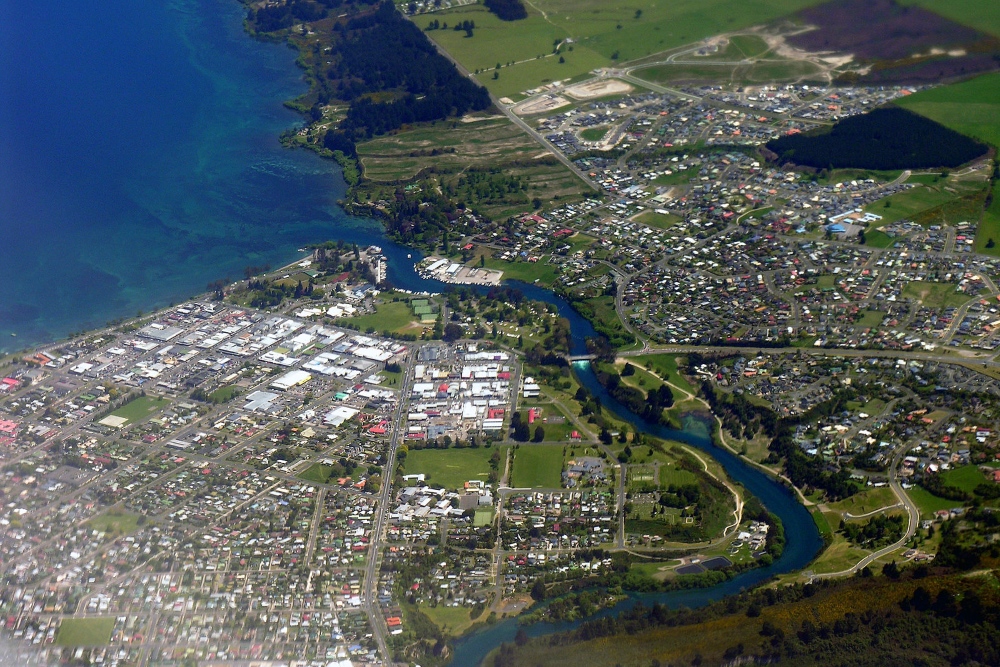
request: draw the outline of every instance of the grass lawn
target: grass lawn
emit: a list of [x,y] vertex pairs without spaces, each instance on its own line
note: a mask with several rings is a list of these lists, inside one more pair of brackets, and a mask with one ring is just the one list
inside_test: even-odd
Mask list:
[[440,604],[435,607],[428,605],[421,605],[419,609],[446,634],[452,636],[459,636],[472,625],[471,608],[464,606],[451,607]]
[[849,513],[855,516],[859,516],[878,509],[898,504],[898,499],[889,487],[880,487],[878,488],[870,488],[860,492],[851,497],[836,503],[827,504],[831,510]]
[[672,485],[680,486],[685,485],[694,484],[698,482],[698,476],[693,472],[679,468],[676,464],[660,465],[659,474],[659,481],[661,488],[666,488]]
[[865,231],[865,244],[872,247],[879,248],[887,248],[893,245],[896,241],[896,239],[878,230]]
[[654,66],[634,72],[636,76],[647,81],[665,83],[684,81],[701,81],[712,82],[716,81],[753,83],[772,82],[798,78],[818,73],[821,69],[812,63],[805,61],[790,60],[781,58],[770,58],[743,65],[712,64],[708,61],[704,64],[671,64]]
[[[513,262],[497,259],[487,256],[485,262],[485,268],[502,270],[504,280],[517,280],[528,283],[533,283],[537,282],[544,286],[551,286],[555,281],[557,274],[557,267],[547,262],[548,256],[544,256],[534,263],[518,261]],[[478,261],[473,264],[478,266]]]
[[378,373],[386,379],[381,386],[388,387],[397,387],[402,377],[402,372],[392,372],[383,370]]
[[[865,207],[866,211],[882,216],[882,220],[873,223],[877,227],[881,227],[895,222],[904,218],[911,219],[919,213],[932,209],[956,198],[955,194],[930,186],[923,185],[900,192],[879,200]],[[872,232],[866,232],[866,241],[870,235]]]
[[942,480],[945,484],[959,489],[968,493],[972,493],[977,486],[987,481],[985,476],[976,465],[971,464],[940,473]]
[[876,398],[874,398],[863,406],[863,411],[870,415],[878,415],[886,406],[886,401]]
[[856,564],[871,552],[851,545],[842,535],[833,533],[833,542],[818,557],[809,567],[816,574],[842,571],[848,569]]
[[87,521],[87,525],[97,530],[107,533],[112,532],[116,532],[120,534],[125,534],[133,532],[137,527],[139,515],[120,511],[114,511],[102,514]]
[[55,643],[60,646],[96,646],[109,644],[115,623],[115,618],[69,618],[63,620],[56,635]]
[[652,183],[659,185],[669,185],[686,184],[690,182],[692,178],[696,178],[698,173],[694,170],[681,170],[679,169],[668,174],[666,173],[660,175],[653,179]]
[[651,354],[632,357],[630,361],[640,364],[644,367],[649,369],[672,384],[686,391],[694,393],[694,387],[678,372],[677,355],[673,354]]
[[405,463],[406,474],[425,474],[430,485],[435,486],[439,485],[448,489],[462,489],[466,481],[475,480],[485,481],[490,471],[489,461],[494,452],[499,449],[503,458],[504,448],[491,447],[481,448],[418,449],[409,450]]
[[652,211],[646,211],[632,219],[635,221],[648,226],[660,229],[667,229],[682,221],[681,217],[671,214],[663,214]]
[[[634,375],[622,376],[622,381],[626,384],[634,387],[647,394],[650,391],[658,389],[663,383],[659,378],[636,364],[631,364],[635,370]],[[620,375],[629,362],[616,364],[616,369]]]
[[125,405],[111,413],[111,416],[126,418],[130,424],[141,420],[154,414],[169,404],[169,400],[161,397],[143,396],[131,401]]
[[922,518],[931,518],[936,511],[962,506],[962,502],[943,498],[936,496],[920,486],[915,486],[912,488],[904,490],[910,498],[917,506],[920,511]]
[[541,445],[529,444],[521,446],[515,451],[512,474],[512,486],[520,488],[534,487],[549,488],[561,488],[561,477],[563,461],[562,447],[558,445]]
[[587,141],[597,141],[603,138],[610,129],[610,126],[599,126],[587,128],[580,132],[580,137]]
[[861,318],[858,322],[857,325],[861,327],[872,328],[880,325],[884,317],[884,313],[878,311],[866,310],[861,312]]
[[227,402],[237,395],[239,392],[239,388],[235,386],[231,385],[221,387],[215,390],[208,395],[208,397],[212,402],[221,403]]
[[376,138],[357,146],[359,158],[363,164],[366,177],[375,181],[390,182],[414,177],[421,168],[433,167],[440,171],[454,170],[458,171],[473,165],[483,165],[512,160],[530,160],[539,153],[538,145],[526,134],[504,118],[488,118],[471,122],[441,122],[421,125],[389,135]]
[[355,317],[350,319],[350,323],[357,326],[363,331],[372,330],[376,332],[388,331],[393,332],[410,329],[414,330],[421,328],[408,303],[404,301],[397,302],[385,302],[377,306],[375,313]]
[[939,283],[924,281],[914,281],[907,284],[902,291],[903,296],[918,300],[921,305],[934,309],[940,309],[948,307],[956,307],[970,300],[974,295],[963,293],[956,291],[956,285],[952,283]]
[[476,527],[488,526],[493,522],[494,513],[492,508],[484,508],[482,509],[477,509],[474,514],[473,525]]
[[298,478],[308,481],[319,483],[326,483],[330,476],[333,470],[332,466],[318,463],[315,463],[298,475]]
[[822,512],[818,510],[812,510],[811,514],[820,534],[824,539],[833,534],[833,531],[828,520]]
[[533,439],[537,427],[542,426],[544,433],[544,442],[565,442],[569,440],[573,431],[579,430],[573,423],[554,403],[536,402],[526,403],[519,410],[526,419],[527,413],[530,408],[536,408],[538,416],[530,426],[530,434]]
[[633,562],[630,566],[630,572],[634,572],[658,581],[661,581],[674,574],[673,569],[680,564],[680,560],[670,560],[668,561],[645,561]]

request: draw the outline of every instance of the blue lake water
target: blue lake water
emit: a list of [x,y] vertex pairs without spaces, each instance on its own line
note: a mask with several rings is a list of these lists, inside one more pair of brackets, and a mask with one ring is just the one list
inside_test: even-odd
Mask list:
[[382,238],[379,224],[347,216],[336,204],[346,189],[336,165],[309,152],[284,149],[277,140],[282,131],[302,121],[281,103],[306,90],[292,49],[248,38],[242,27],[243,8],[236,0],[168,0],[160,3],[117,0],[83,4],[66,0],[27,3],[0,0],[0,351],[20,348],[201,293],[212,279],[242,277],[244,266],[290,262],[303,244],[337,237],[366,244]]

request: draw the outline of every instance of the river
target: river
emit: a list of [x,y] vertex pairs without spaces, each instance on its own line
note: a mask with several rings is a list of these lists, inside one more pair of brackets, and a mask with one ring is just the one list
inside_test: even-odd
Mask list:
[[[712,444],[709,424],[703,419],[692,417],[685,419],[683,430],[676,430],[647,422],[628,410],[609,395],[597,379],[588,362],[573,363],[574,373],[584,387],[600,399],[602,406],[640,431],[661,438],[683,442],[706,452],[718,461],[733,480],[740,483],[782,521],[786,538],[784,553],[769,566],[746,571],[723,583],[709,588],[670,591],[663,593],[633,594],[614,607],[600,612],[592,618],[617,614],[641,602],[648,605],[658,603],[674,608],[682,606],[695,608],[755,586],[774,576],[803,568],[815,557],[822,545],[822,540],[809,512],[800,504],[793,493],[757,469],[750,466],[729,451]],[[503,642],[513,640],[518,628],[515,619],[509,619],[477,631],[458,640],[451,665],[455,667],[475,667],[495,648]],[[586,338],[597,335],[591,323],[578,314],[565,300],[538,286],[510,281],[511,285],[522,290],[528,298],[555,304],[563,317],[569,319],[572,335],[571,354],[586,354]],[[579,626],[582,621],[555,624],[541,623],[528,626],[525,630],[530,637],[570,630]]]

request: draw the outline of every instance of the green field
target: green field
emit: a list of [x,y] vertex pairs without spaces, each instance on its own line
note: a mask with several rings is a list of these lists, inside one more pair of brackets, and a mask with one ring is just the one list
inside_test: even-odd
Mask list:
[[445,635],[454,636],[459,636],[472,625],[471,608],[466,606],[449,607],[441,603],[436,606],[422,605],[418,608],[436,625],[440,628]]
[[315,463],[297,476],[301,479],[318,483],[327,483],[333,471],[333,467],[328,465]]
[[772,58],[743,65],[717,64],[695,64],[687,63],[656,65],[636,71],[635,76],[646,81],[664,83],[683,81],[699,81],[714,82],[719,81],[741,83],[762,83],[795,80],[815,75],[822,70],[812,62],[776,58]]
[[653,211],[646,211],[633,218],[633,220],[645,225],[660,229],[667,229],[682,221],[680,217],[669,213],[664,214]]
[[871,552],[854,546],[838,533],[833,533],[832,542],[826,549],[821,552],[817,558],[808,568],[817,574],[836,572],[841,572],[852,567]]
[[[975,251],[993,255],[1000,255],[1000,182],[994,185],[992,203],[984,212],[975,239]],[[993,240],[993,247],[987,247],[991,239]]]
[[[518,407],[524,417],[527,418],[527,412],[531,407],[540,410],[540,418],[536,419],[534,423],[530,425],[530,433],[533,439],[536,427],[541,426],[544,432],[544,442],[564,442],[569,441],[573,431],[579,430],[563,411],[553,403],[533,400]],[[552,418],[550,423],[543,420]],[[556,423],[561,419],[561,423]]]
[[[903,191],[875,202],[865,207],[866,211],[882,216],[882,220],[875,222],[874,227],[881,227],[895,222],[903,218],[910,219],[922,212],[932,209],[956,198],[955,194],[933,187],[921,185],[921,186]],[[867,237],[872,232],[866,232]]]
[[844,500],[835,503],[827,504],[830,510],[859,516],[886,507],[897,505],[899,501],[892,490],[888,487],[866,489]]
[[610,129],[610,126],[599,126],[585,129],[580,132],[580,137],[587,141],[599,141],[605,136]]
[[413,331],[419,332],[421,326],[414,315],[408,303],[404,301],[397,302],[385,302],[376,306],[376,312],[351,318],[347,321],[361,330],[379,332],[388,331],[392,332]]
[[856,326],[870,328],[876,327],[881,323],[884,318],[884,313],[878,311],[866,310],[861,312],[861,317]]
[[966,465],[958,468],[945,471],[940,473],[942,481],[947,485],[957,488],[967,493],[972,493],[977,486],[988,481],[985,476],[976,465]]
[[109,644],[115,624],[115,618],[67,618],[62,621],[56,636],[55,643],[60,646],[97,646]]
[[825,539],[832,538],[833,531],[829,522],[823,513],[818,510],[812,510],[811,514],[817,527],[821,536]]
[[169,404],[169,400],[161,397],[143,396],[131,401],[125,405],[111,413],[110,416],[126,418],[130,424],[146,418],[154,414]]
[[887,248],[893,245],[898,240],[878,230],[865,231],[865,244],[875,248]]
[[[451,25],[467,20],[475,21],[474,35],[469,39],[464,32],[447,29],[428,31],[428,35],[471,72],[479,70],[478,79],[498,96],[510,96],[552,81],[564,81],[596,69],[645,57],[695,42],[706,37],[766,22],[818,2],[814,0],[675,0],[669,3],[642,0],[626,5],[597,0],[535,0],[527,4],[528,18],[519,21],[502,22],[479,4],[434,13],[433,18]],[[418,15],[412,19],[422,29],[432,20],[429,15]],[[740,49],[759,49],[752,39],[737,40]],[[553,54],[553,46],[571,38],[573,44],[563,44],[559,55]]]
[[230,400],[239,394],[239,388],[235,386],[231,385],[217,388],[208,395],[209,400],[216,403],[223,403]]
[[905,286],[902,291],[904,297],[916,299],[921,305],[934,309],[940,309],[950,307],[956,307],[970,300],[974,295],[957,292],[955,283],[940,283],[924,281],[912,281]]
[[963,506],[961,502],[936,496],[920,486],[915,486],[905,491],[909,497],[917,506],[920,511],[922,518],[931,518],[936,511]]
[[958,3],[954,0],[900,0],[899,4],[906,5],[919,5],[957,22],[1000,37],[1000,13],[994,0],[962,0]]
[[357,150],[366,178],[380,182],[390,182],[414,178],[421,169],[432,167],[440,171],[452,170],[459,171],[474,165],[487,165],[516,160],[531,160],[540,153],[539,146],[525,133],[505,118],[492,117],[469,122],[459,121],[434,123],[380,137],[358,145]]
[[546,488],[561,488],[561,477],[563,461],[562,447],[557,445],[522,445],[515,451],[512,474],[512,486],[519,488],[535,487]]
[[107,533],[114,532],[120,534],[125,534],[133,532],[137,527],[139,515],[118,510],[102,514],[87,521],[87,525],[99,531]]
[[[1000,116],[1000,73],[991,73],[963,82],[926,90],[898,100],[897,104],[925,116],[961,133],[977,138],[996,147],[1000,147],[1000,125],[997,121]],[[993,0],[967,0],[962,3],[951,3],[955,5],[984,4]],[[992,16],[994,23],[1000,24],[1000,15],[994,2]]]
[[662,380],[637,364],[627,361],[616,365],[616,369],[621,375],[627,362],[635,369],[634,374],[626,376],[622,376],[622,382],[634,387],[647,394],[648,392],[659,388],[663,384]]
[[[498,448],[481,448],[418,449],[410,450],[406,458],[405,465],[406,474],[425,474],[427,483],[433,486],[439,486],[449,489],[462,489],[465,482],[472,480],[486,481],[490,471],[489,459]],[[502,446],[499,450],[502,457],[505,450]]]

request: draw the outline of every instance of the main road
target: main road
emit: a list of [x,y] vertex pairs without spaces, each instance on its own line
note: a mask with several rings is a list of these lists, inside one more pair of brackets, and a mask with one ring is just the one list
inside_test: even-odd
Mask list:
[[372,529],[372,536],[364,580],[362,595],[362,605],[367,615],[384,664],[392,664],[392,657],[387,644],[385,623],[376,603],[376,592],[377,578],[385,525],[392,494],[392,481],[395,468],[397,450],[400,443],[403,425],[404,407],[408,401],[410,386],[413,380],[413,371],[412,356],[415,350],[410,350],[411,357],[406,360],[404,373],[389,446],[381,490],[377,502]]

